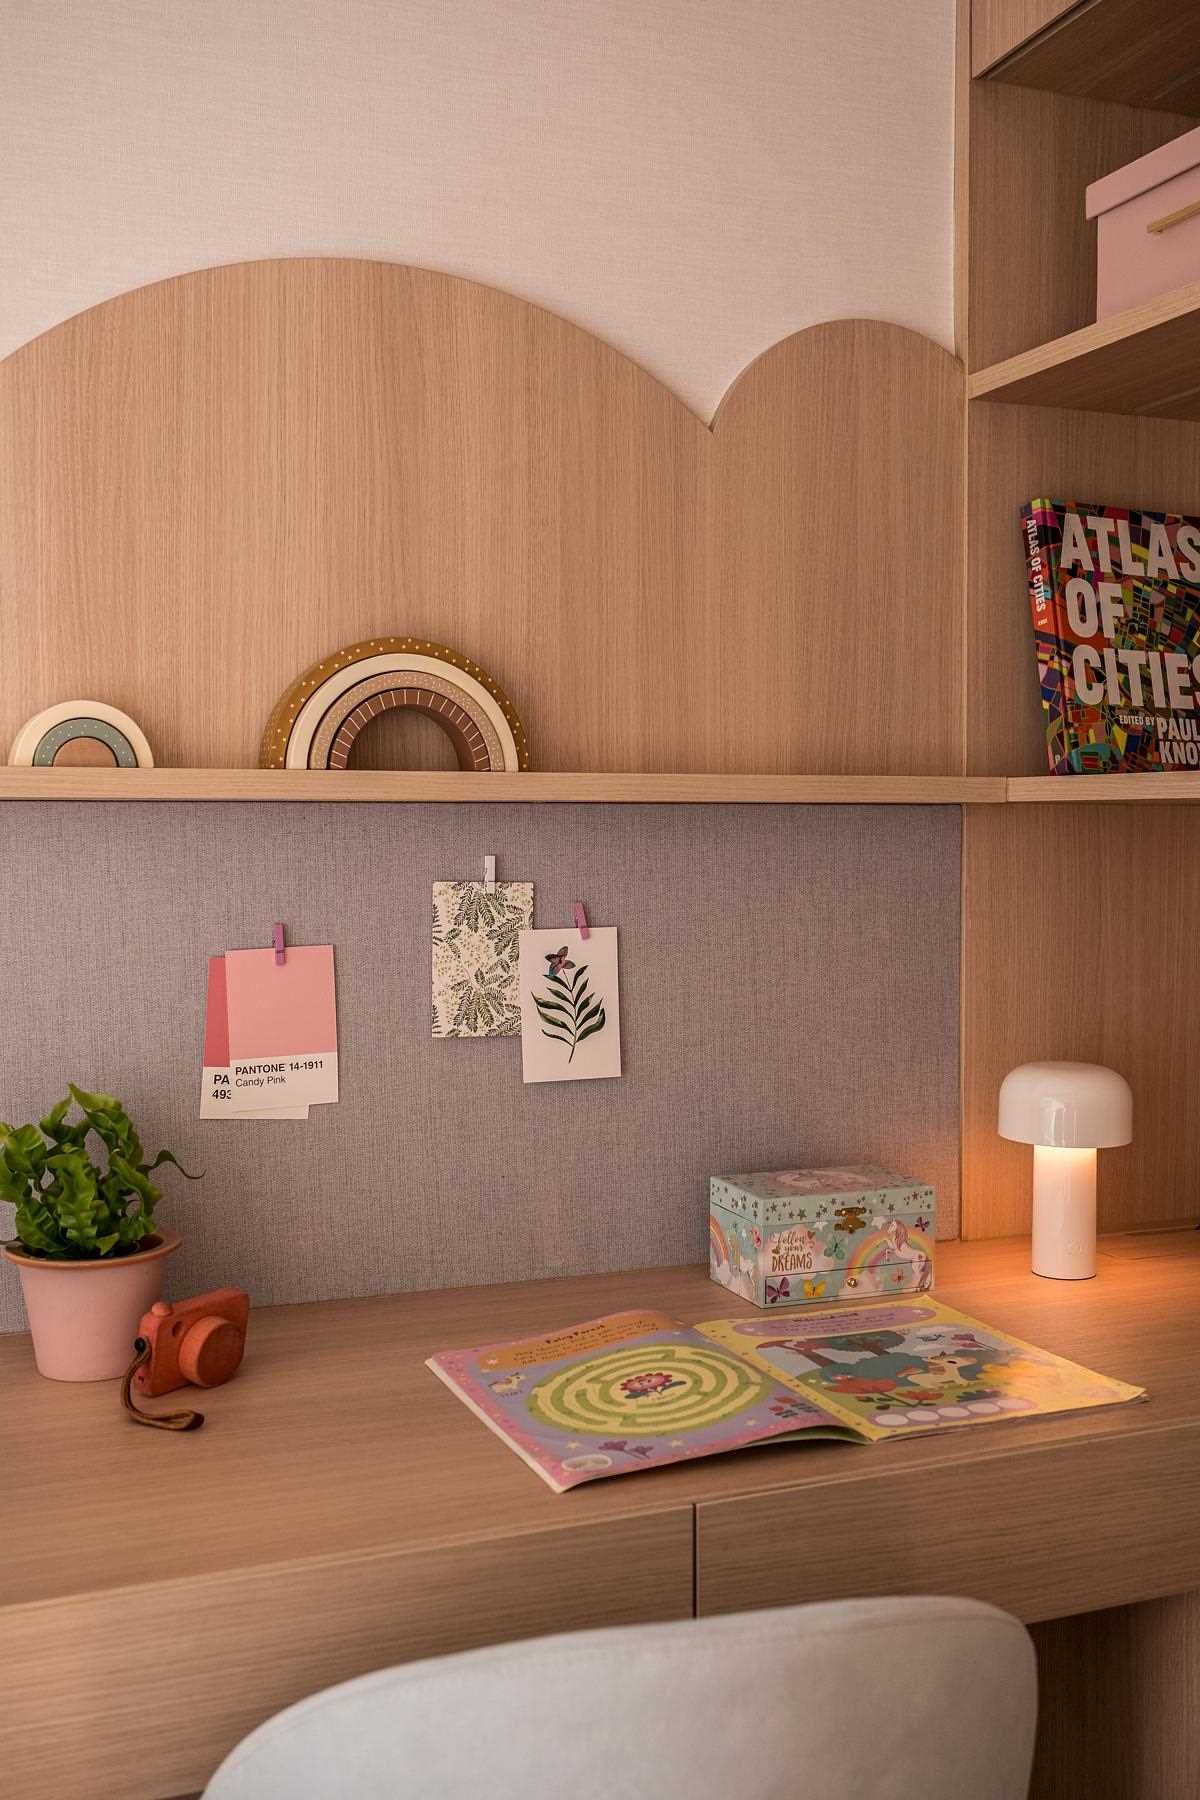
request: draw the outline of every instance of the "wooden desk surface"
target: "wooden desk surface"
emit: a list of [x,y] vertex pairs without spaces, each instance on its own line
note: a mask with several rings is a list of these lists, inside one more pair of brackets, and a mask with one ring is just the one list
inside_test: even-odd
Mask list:
[[[1182,1231],[1105,1239],[1096,1281],[1052,1284],[1028,1273],[1028,1241],[939,1246],[938,1297],[1032,1342],[1150,1390],[1147,1402],[1087,1414],[1019,1421],[867,1449],[835,1443],[768,1447],[603,1481],[557,1496],[430,1374],[423,1359],[437,1348],[515,1338],[629,1307],[660,1307],[685,1321],[752,1313],[693,1267],[260,1310],[253,1314],[246,1362],[233,1383],[200,1397],[205,1428],[182,1436],[139,1431],[121,1416],[115,1384],[59,1385],[36,1376],[26,1338],[0,1337],[0,1482],[9,1529],[0,1569],[0,1654],[7,1672],[6,1760],[27,1800],[143,1800],[197,1789],[245,1730],[299,1696],[372,1667],[512,1636],[858,1593],[941,1592],[978,1594],[1035,1621],[1200,1589],[1200,1232]],[[146,1692],[154,1698],[155,1732],[143,1732]],[[104,1712],[96,1714],[97,1669],[103,1668]]]
[[[754,1313],[691,1267],[265,1309],[252,1313],[246,1361],[234,1382],[208,1393],[183,1395],[207,1413],[203,1430],[181,1436],[138,1431],[120,1414],[115,1384],[58,1384],[37,1377],[25,1336],[0,1336],[0,1454],[7,1519],[37,1523],[9,1533],[0,1569],[0,1604],[38,1601],[163,1577],[178,1579],[277,1562],[352,1556],[386,1545],[416,1551],[799,1487],[841,1488],[949,1465],[961,1470],[996,1458],[1031,1475],[1039,1454],[1066,1441],[1200,1429],[1200,1231],[1106,1238],[1094,1282],[1052,1283],[1029,1273],[1027,1240],[939,1246],[937,1297],[1038,1345],[1150,1390],[1147,1402],[1100,1412],[1015,1422],[865,1449],[838,1444],[769,1447],[606,1480],[557,1496],[432,1376],[423,1359],[437,1349],[528,1335],[629,1307],[659,1307],[686,1321]],[[179,1398],[149,1403],[169,1411]]]

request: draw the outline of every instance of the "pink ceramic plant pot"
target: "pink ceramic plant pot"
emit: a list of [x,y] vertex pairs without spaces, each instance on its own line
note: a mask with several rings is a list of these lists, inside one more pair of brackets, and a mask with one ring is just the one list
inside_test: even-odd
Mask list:
[[31,1329],[36,1366],[43,1376],[61,1381],[92,1381],[120,1378],[129,1366],[141,1317],[161,1295],[167,1259],[182,1243],[176,1233],[156,1233],[146,1248],[126,1257],[85,1261],[53,1261],[27,1257],[6,1247],[2,1254],[18,1268]]

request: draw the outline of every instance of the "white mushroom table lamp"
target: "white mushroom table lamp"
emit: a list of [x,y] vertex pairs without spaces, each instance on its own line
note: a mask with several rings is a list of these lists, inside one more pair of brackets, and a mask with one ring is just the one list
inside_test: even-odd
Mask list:
[[1038,1275],[1059,1279],[1086,1279],[1096,1275],[1096,1150],[1126,1144],[1132,1137],[1132,1091],[1116,1071],[1095,1064],[1047,1061],[1022,1065],[1007,1074],[1000,1089],[998,1131],[1004,1138],[1034,1145],[1032,1269]]

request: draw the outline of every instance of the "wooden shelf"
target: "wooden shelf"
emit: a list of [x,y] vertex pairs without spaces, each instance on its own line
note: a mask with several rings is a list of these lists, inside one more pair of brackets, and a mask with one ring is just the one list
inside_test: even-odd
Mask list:
[[1200,116],[1200,6],[1193,0],[1024,0],[976,0],[972,37],[972,70],[976,75],[1071,96],[1114,101],[1126,104]]
[[1047,776],[1008,778],[1006,785],[1008,802],[1045,803],[1200,802],[1200,773],[1174,772],[1146,772],[1075,777]]
[[992,805],[1010,802],[1200,801],[1200,773],[1141,773],[1088,777],[723,775],[529,772],[511,775],[418,771],[275,771],[252,769],[199,770],[164,768],[145,770],[41,769],[0,766],[0,800],[45,801],[364,803],[524,803],[862,805]]
[[364,803],[524,803],[862,805],[993,805],[1005,802],[1200,801],[1200,773],[1142,773],[1089,777],[725,775],[531,772],[509,775],[419,771],[275,771],[252,769],[199,770],[164,768],[145,770],[41,769],[0,766],[0,800],[45,801]]
[[1200,420],[1200,283],[1192,284],[970,374],[967,391],[972,399],[1181,420]]
[[156,768],[147,770],[0,767],[0,800],[23,800],[415,803],[444,802],[924,805],[1001,802],[1005,785],[1002,777],[899,776],[725,775],[609,773],[563,773],[477,774],[435,771],[338,771]]

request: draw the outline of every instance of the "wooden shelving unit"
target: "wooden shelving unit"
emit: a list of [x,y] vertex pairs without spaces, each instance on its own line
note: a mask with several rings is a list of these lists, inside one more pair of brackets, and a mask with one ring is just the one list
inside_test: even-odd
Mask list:
[[1200,7],[1195,0],[975,0],[971,62],[973,75],[1077,97],[1121,102],[1126,105],[1200,115]]
[[967,391],[972,399],[1181,420],[1200,420],[1200,286],[1197,282],[970,374]]
[[1192,514],[1200,512],[1200,282],[1096,323],[1096,225],[1085,216],[1088,185],[1194,128],[1200,112],[1200,2],[1186,0],[960,0],[957,173],[958,343],[968,369],[964,698],[967,770],[1006,773],[1004,806],[965,808],[962,820],[962,1231],[965,1238],[1029,1229],[1028,1155],[996,1134],[996,1092],[1011,1067],[1039,1058],[1091,1060],[1121,1068],[1138,1085],[1139,1123],[1135,1143],[1110,1153],[1102,1175],[1101,1210],[1109,1226],[1135,1226],[1189,1210],[1200,1123],[1186,1085],[1193,1007],[1172,974],[1182,947],[1200,930],[1199,771],[1062,778],[1044,774],[1044,725],[1034,679],[1020,508],[1037,496]]
[[370,803],[424,803],[439,802],[860,805],[949,805],[1002,802],[1006,792],[1003,777],[742,775],[529,772],[507,775],[434,771],[195,769],[106,770],[0,767],[0,799],[39,801],[168,801]]

